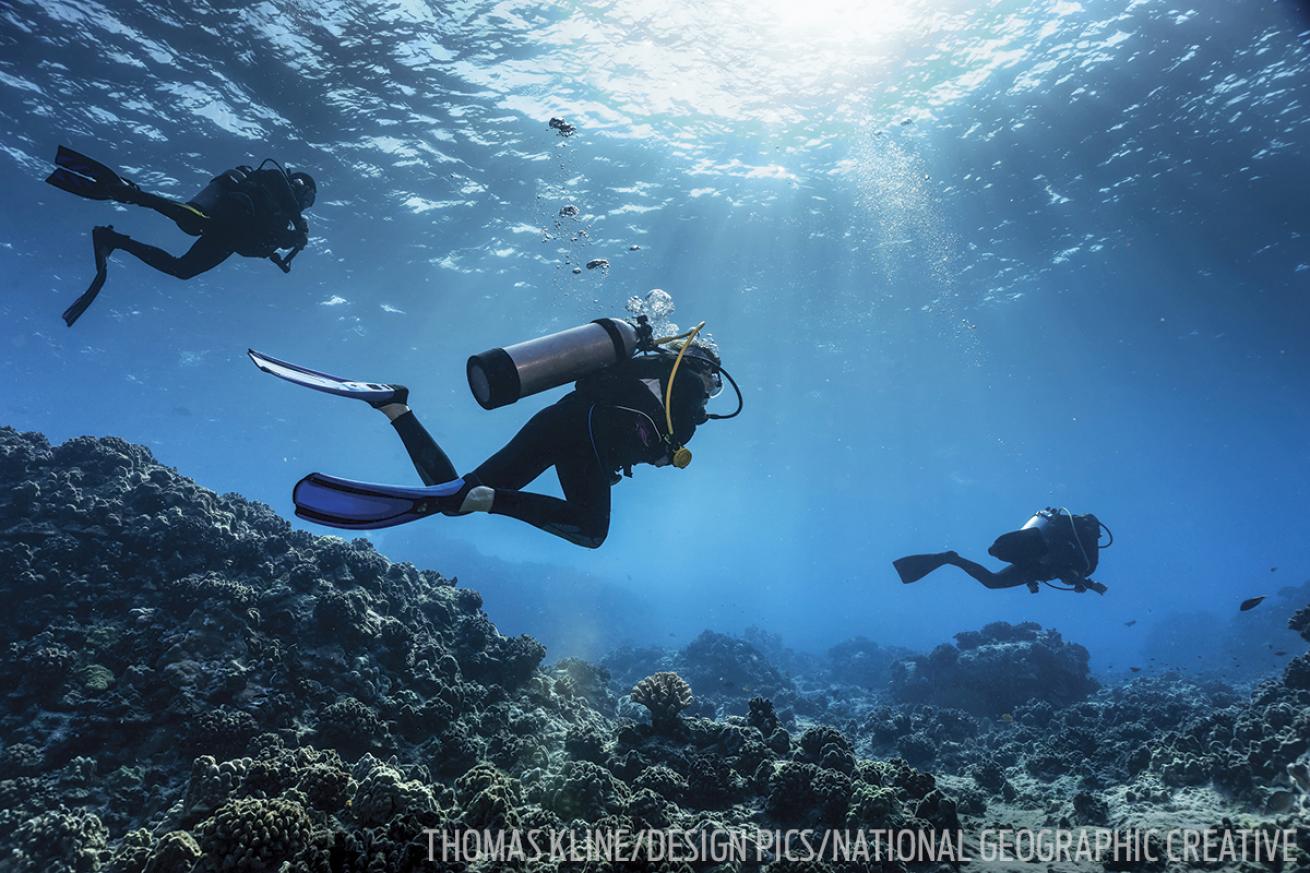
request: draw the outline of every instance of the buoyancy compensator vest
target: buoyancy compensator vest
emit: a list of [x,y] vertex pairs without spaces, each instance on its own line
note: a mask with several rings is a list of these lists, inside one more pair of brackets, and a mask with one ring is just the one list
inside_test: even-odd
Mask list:
[[1096,571],[1099,561],[1101,523],[1094,514],[1075,515],[1066,509],[1049,507],[1036,513],[1018,530],[1002,534],[988,550],[989,554],[1003,561],[1033,570],[1039,579],[1046,580],[1068,577],[1087,579]]

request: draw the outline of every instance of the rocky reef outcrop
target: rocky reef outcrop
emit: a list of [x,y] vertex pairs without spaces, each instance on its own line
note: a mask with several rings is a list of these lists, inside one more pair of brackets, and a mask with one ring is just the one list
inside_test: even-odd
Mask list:
[[737,644],[708,635],[695,649],[701,662],[744,670],[733,678],[750,689],[741,714],[712,720],[683,710],[686,682],[664,678],[645,700],[668,719],[613,718],[606,671],[577,660],[542,669],[543,648],[529,637],[506,638],[485,617],[479,596],[435,572],[389,561],[366,543],[300,532],[263,505],[208,491],[156,462],[146,449],[115,439],[79,438],[54,447],[39,435],[0,428],[0,590],[9,608],[0,628],[0,826],[7,834],[0,869],[124,873],[210,873],[214,871],[400,871],[430,869],[424,828],[589,825],[627,828],[721,826],[787,828],[847,825],[949,828],[957,821],[956,802],[932,775],[905,762],[865,760],[844,732],[828,726],[788,729],[765,693],[787,682],[766,663],[754,663]]
[[1061,707],[1083,699],[1098,687],[1089,670],[1089,652],[1081,645],[1064,641],[1059,632],[1028,622],[1015,625],[997,621],[978,630],[955,634],[956,644],[942,644],[928,654],[897,661],[891,668],[890,692],[896,701],[954,708],[978,715],[1002,715],[1025,703],[1040,701]]
[[783,707],[795,707],[799,701],[796,687],[791,678],[778,669],[767,656],[748,640],[706,629],[680,650],[672,650],[650,647],[622,647],[608,654],[600,663],[612,676],[618,688],[630,687],[647,675],[659,672],[675,673],[687,681],[695,695],[694,713],[706,716],[735,714],[744,715],[750,698],[762,695],[770,698]]

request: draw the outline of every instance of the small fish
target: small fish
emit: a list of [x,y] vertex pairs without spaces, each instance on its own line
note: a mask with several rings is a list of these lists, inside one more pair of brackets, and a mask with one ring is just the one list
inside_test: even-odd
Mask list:
[[1013,723],[1014,719],[1013,715],[1008,712],[1001,714],[1000,718],[1003,722],[1008,723]]
[[1129,668],[1131,672],[1136,673],[1137,673],[1141,672],[1142,668],[1135,666],[1133,666]]
[[1137,622],[1136,618],[1131,620],[1127,621],[1123,624],[1127,627],[1133,627]]
[[1287,655],[1287,652],[1280,650],[1273,653],[1276,657],[1283,657]]
[[1270,572],[1273,573],[1278,571],[1278,567],[1276,566],[1271,566],[1269,569]]
[[1248,611],[1256,607],[1265,599],[1264,595],[1255,597],[1242,601],[1239,607],[1239,611]]

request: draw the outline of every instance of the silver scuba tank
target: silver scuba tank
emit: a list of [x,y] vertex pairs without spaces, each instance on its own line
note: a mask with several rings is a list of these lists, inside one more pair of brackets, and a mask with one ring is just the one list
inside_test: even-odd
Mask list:
[[[1095,570],[1098,563],[1098,539],[1099,527],[1092,516],[1073,516],[1067,509],[1049,507],[1034,514],[1022,527],[1020,531],[1035,530],[1039,532],[1045,545],[1047,562],[1066,563],[1072,568],[1088,575]],[[1093,518],[1091,530],[1084,530],[1087,518]]]
[[503,348],[494,348],[468,358],[467,369],[469,386],[477,402],[485,409],[490,410],[511,404],[522,398],[568,383],[633,356],[638,349],[638,329],[622,319],[604,318],[573,328]]
[[1052,518],[1052,514],[1047,510],[1042,510],[1032,516],[1019,530],[1038,529],[1042,534],[1044,539],[1050,538],[1050,525]]

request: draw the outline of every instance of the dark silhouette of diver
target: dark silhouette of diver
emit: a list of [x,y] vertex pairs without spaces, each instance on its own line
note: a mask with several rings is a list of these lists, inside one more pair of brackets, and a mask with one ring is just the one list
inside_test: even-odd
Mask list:
[[[611,511],[611,487],[638,464],[686,466],[691,457],[685,446],[701,423],[738,415],[710,415],[706,404],[722,387],[719,357],[710,349],[688,344],[679,369],[672,351],[660,350],[618,362],[578,380],[569,394],[534,415],[509,443],[463,477],[411,410],[406,386],[352,382],[250,352],[252,359],[262,370],[316,390],[363,399],[388,417],[426,488],[418,489],[361,483],[313,474],[300,481],[295,494],[298,516],[332,526],[360,530],[393,525],[436,513],[453,516],[482,512],[512,517],[586,548],[598,548],[608,536]],[[553,466],[565,497],[560,498],[522,490]]]
[[[1082,593],[1090,589],[1104,595],[1107,587],[1090,578],[1099,564],[1099,552],[1113,543],[1113,535],[1103,546],[1099,542],[1101,530],[1110,531],[1093,514],[1073,515],[1067,509],[1047,508],[1038,512],[1020,529],[1000,535],[988,550],[989,554],[1011,565],[995,572],[952,551],[903,557],[892,563],[905,584],[916,582],[940,567],[948,565],[958,567],[990,590],[1026,586],[1034,593],[1039,590],[1039,582],[1051,587]],[[1065,587],[1050,584],[1058,579]]]
[[[216,177],[188,203],[144,191],[109,167],[61,146],[56,157],[57,168],[46,180],[49,184],[90,199],[115,201],[147,207],[172,220],[183,233],[200,238],[180,257],[104,226],[92,229],[96,274],[89,288],[62,316],[70,327],[94,300],[104,285],[108,257],[116,250],[127,252],[156,270],[186,280],[212,269],[234,254],[270,260],[289,273],[291,262],[308,242],[308,225],[302,214],[316,199],[316,183],[304,172],[289,173],[276,162],[267,159],[257,168],[237,166]],[[283,249],[291,250],[284,256],[278,253]]]

